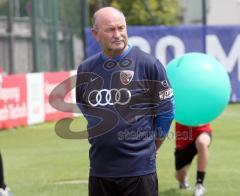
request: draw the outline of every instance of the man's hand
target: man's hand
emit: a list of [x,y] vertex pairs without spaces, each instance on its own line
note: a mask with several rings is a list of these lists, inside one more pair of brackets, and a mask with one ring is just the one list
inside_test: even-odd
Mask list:
[[163,142],[164,142],[165,138],[156,138],[155,141],[156,151],[158,151]]

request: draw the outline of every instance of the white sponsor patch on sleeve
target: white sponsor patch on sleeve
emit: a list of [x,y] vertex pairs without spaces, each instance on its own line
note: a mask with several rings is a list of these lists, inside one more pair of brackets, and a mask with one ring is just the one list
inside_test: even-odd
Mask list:
[[159,96],[160,100],[164,100],[168,98],[171,98],[173,95],[173,90],[170,88],[167,89],[159,92]]

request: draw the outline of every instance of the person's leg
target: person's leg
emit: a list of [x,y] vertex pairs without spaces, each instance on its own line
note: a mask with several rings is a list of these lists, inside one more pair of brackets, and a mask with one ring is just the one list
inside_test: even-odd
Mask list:
[[208,146],[210,145],[211,139],[208,133],[203,133],[202,134],[198,136],[195,143],[197,151],[197,174],[196,179],[197,183],[203,184],[205,174],[208,162]]
[[158,196],[158,180],[156,172],[151,174],[147,174],[147,175],[133,177],[123,178],[118,181],[118,187],[120,188],[118,192],[120,196]]
[[88,187],[89,196],[97,196],[101,195],[108,196],[119,196],[115,193],[116,191],[115,182],[114,178],[103,178],[90,176],[89,178],[89,182]]
[[185,147],[184,149],[178,150],[175,151],[175,169],[176,171],[175,176],[177,180],[179,183],[179,188],[182,189],[190,189],[190,187],[188,183],[188,171],[191,163],[193,159],[197,152],[195,145],[195,142],[192,142],[192,143]]
[[188,179],[188,172],[190,165],[188,165],[190,164],[186,165],[180,169],[178,170],[176,170],[175,177],[179,183],[180,187],[180,188],[185,189],[189,188]]
[[208,146],[210,145],[211,139],[210,135],[207,133],[202,133],[202,134],[198,136],[195,143],[197,151],[197,170],[196,179],[196,183],[194,191],[194,196],[202,196],[205,194],[206,190],[203,185],[205,175],[208,162]]
[[4,173],[3,164],[1,152],[0,153],[0,188],[5,189],[6,187],[6,186],[4,182]]

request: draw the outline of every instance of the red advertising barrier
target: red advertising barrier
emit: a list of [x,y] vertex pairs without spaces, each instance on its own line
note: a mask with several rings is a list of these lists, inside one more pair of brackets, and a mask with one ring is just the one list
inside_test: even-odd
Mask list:
[[0,88],[0,128],[10,128],[27,124],[27,109],[26,88],[26,76],[24,75],[10,75],[12,76],[7,76],[3,77],[3,82],[1,87]]
[[[71,112],[62,112],[55,109],[49,104],[49,96],[53,89],[62,82],[70,77],[71,72],[56,72],[54,73],[36,73],[4,76],[2,85],[0,85],[0,129],[10,128],[19,126],[23,126],[49,121],[56,120],[67,117],[72,117],[74,114]],[[57,94],[53,96],[51,101],[53,101],[60,105],[62,104],[63,100],[66,102],[72,103],[74,99],[73,96],[74,96],[72,92],[68,93],[71,86],[70,82],[61,86],[61,91]],[[70,111],[69,109],[66,111]]]
[[[53,108],[49,103],[49,96],[52,91],[55,87],[61,83],[66,79],[70,77],[70,72],[60,72],[56,73],[45,73],[44,76],[44,88],[45,108],[45,121],[55,120],[66,117],[70,117],[74,115],[72,113],[62,112],[59,111]],[[57,102],[60,106],[61,109],[61,103],[63,102],[63,98],[65,101],[71,100],[71,94],[68,94],[67,93],[71,87],[70,84],[65,84],[67,85],[63,85],[60,93],[55,95],[54,99],[51,101]],[[68,95],[64,98],[64,95],[66,94]]]

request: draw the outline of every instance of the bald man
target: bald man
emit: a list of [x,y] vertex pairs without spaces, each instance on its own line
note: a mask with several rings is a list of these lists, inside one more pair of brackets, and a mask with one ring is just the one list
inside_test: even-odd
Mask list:
[[156,58],[128,44],[127,28],[125,18],[122,12],[112,7],[106,7],[99,10],[94,14],[93,23],[92,34],[102,48],[102,52],[98,53],[82,62],[78,68],[78,73],[76,87],[76,101],[88,123],[88,138],[91,145],[89,154],[90,162],[89,191],[90,196],[158,196],[158,181],[156,173],[156,151],[166,136],[173,118],[173,97],[172,90],[169,84],[164,67]]
[[100,44],[102,48],[104,54],[109,57],[115,57],[122,54],[122,53],[128,49],[128,38],[126,28],[126,22],[123,13],[116,9],[110,7],[106,7],[99,10],[94,14],[93,23],[92,33],[95,38]]

